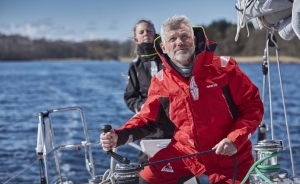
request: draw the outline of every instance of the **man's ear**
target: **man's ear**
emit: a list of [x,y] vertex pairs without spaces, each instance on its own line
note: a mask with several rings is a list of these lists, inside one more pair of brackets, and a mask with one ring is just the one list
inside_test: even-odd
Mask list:
[[166,54],[165,47],[163,43],[161,41],[160,46],[164,54]]
[[135,37],[132,39],[136,42],[134,43],[138,43],[138,41],[136,37]]

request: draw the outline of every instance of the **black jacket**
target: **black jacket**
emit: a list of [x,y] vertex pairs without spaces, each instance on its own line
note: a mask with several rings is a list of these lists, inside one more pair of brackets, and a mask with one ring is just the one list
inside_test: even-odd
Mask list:
[[[128,83],[124,94],[124,98],[125,102],[130,110],[136,113],[138,113],[146,100],[148,95],[148,88],[149,88],[152,76],[156,74],[160,70],[164,67],[159,57],[155,51],[152,44],[143,43],[143,44],[138,45],[138,51],[137,49],[138,57],[131,64],[128,73]],[[163,114],[158,121],[151,124],[154,126],[149,127],[149,135],[151,131],[151,135],[147,136],[149,138],[171,138],[175,127],[173,123]]]

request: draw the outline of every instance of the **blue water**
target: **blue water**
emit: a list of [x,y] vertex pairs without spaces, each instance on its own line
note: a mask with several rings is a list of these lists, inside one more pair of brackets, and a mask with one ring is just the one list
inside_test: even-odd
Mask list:
[[[10,183],[39,183],[39,167],[35,152],[37,127],[37,116],[39,112],[51,109],[74,106],[79,106],[83,108],[88,125],[91,142],[98,142],[101,125],[109,123],[116,127],[120,126],[134,114],[127,109],[123,99],[123,91],[126,86],[128,63],[113,62],[84,61],[86,62],[0,62],[0,163],[0,182],[4,182],[10,178],[16,176]],[[300,81],[300,64],[284,64],[281,69],[283,78],[286,101],[287,113],[290,126],[296,172],[300,176],[300,159],[299,155],[300,149],[300,95],[299,91]],[[78,119],[78,114],[71,112],[58,115],[53,117],[53,123],[56,130],[56,142],[61,144],[80,143],[82,139],[81,125]],[[77,151],[73,149],[61,152],[63,174],[76,183],[86,183],[90,177],[85,168],[83,151]],[[276,69],[276,65],[271,66],[273,97],[275,139],[283,139],[287,147],[287,138],[284,126],[284,119],[279,90],[278,77],[272,74]],[[262,88],[261,64],[241,64],[240,66],[258,87]],[[102,173],[108,168],[108,156],[97,146],[92,146],[98,175]],[[131,161],[135,162],[137,152],[128,146],[124,146],[120,148],[120,154],[126,155]],[[289,151],[285,150],[279,158],[282,166],[290,170]],[[269,111],[266,107],[265,121],[269,126]],[[52,175],[55,171],[53,166],[49,173]],[[251,139],[255,142],[255,134]]]

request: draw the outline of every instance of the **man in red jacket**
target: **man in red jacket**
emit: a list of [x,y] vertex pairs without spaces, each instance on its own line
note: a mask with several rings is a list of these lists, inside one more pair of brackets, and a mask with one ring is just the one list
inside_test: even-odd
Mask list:
[[105,151],[113,148],[144,137],[149,130],[149,123],[156,121],[165,122],[157,118],[162,112],[173,122],[176,128],[170,144],[165,148],[161,150],[153,157],[148,160],[151,162],[196,153],[208,150],[215,149],[215,153],[192,157],[145,167],[140,173],[141,180],[151,183],[180,183],[192,176],[207,175],[211,183],[231,183],[234,171],[234,167],[232,155],[236,154],[237,160],[237,170],[236,183],[240,183],[253,163],[252,146],[249,139],[260,123],[263,115],[263,106],[259,96],[259,91],[245,74],[241,71],[233,58],[226,56],[213,56],[217,44],[208,41],[202,27],[192,27],[187,17],[183,16],[174,16],[165,21],[161,29],[161,38],[155,39],[155,47],[164,64],[165,68],[156,74],[152,79],[148,97],[141,111],[120,128],[100,136],[100,140]]

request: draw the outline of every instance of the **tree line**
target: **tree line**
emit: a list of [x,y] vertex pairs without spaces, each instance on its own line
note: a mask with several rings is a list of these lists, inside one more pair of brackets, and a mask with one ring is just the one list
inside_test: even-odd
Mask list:
[[[42,39],[33,40],[23,36],[17,35],[5,35],[0,33],[0,60],[31,60],[54,59],[72,59],[103,60],[120,60],[123,58],[133,58],[135,46],[132,40],[127,40],[122,42],[111,40],[100,40],[76,42],[59,40],[53,41]],[[209,40],[218,42],[218,46],[216,50],[216,55],[245,56],[254,56],[263,55],[263,51],[265,46],[266,34],[266,30],[256,30],[250,25],[250,36],[248,39],[246,29],[242,29],[238,42],[234,41],[236,30],[236,25],[223,20],[213,21],[210,25],[204,27]],[[276,36],[281,51],[281,55],[291,56],[300,58],[300,43],[298,38],[295,38],[290,41],[284,41],[278,36]]]
[[61,41],[63,40],[53,41],[46,40],[44,39],[32,40],[26,37],[18,35],[13,35],[9,36],[0,34],[0,60],[29,60],[52,59],[67,59],[72,58],[96,60],[117,60],[121,57],[127,57],[131,51],[131,48],[133,44],[130,40],[122,42],[107,40],[83,41],[83,42]]
[[[205,30],[209,40],[218,42],[218,46],[216,50],[216,55],[242,56],[260,56],[264,54],[264,50],[266,43],[266,39],[267,35],[265,29],[261,30],[257,30],[249,23],[249,29],[250,35],[248,38],[246,28],[242,29],[240,33],[239,38],[237,42],[234,41],[236,33],[236,25],[229,23],[224,20],[220,20],[211,23]],[[278,46],[279,46],[281,56],[288,56],[300,58],[300,40],[296,36],[291,40],[287,41],[282,39],[276,32],[274,36]],[[274,49],[269,51],[274,53]]]

